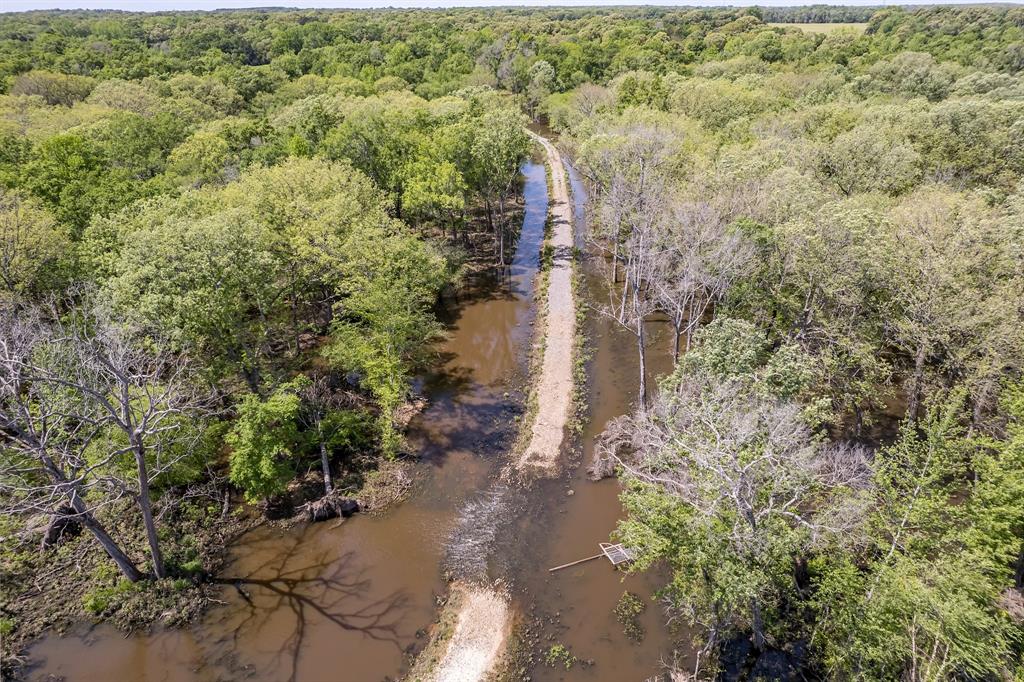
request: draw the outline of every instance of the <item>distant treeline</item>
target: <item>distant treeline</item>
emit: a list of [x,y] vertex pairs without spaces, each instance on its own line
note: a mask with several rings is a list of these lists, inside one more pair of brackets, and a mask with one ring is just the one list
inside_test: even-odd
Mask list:
[[782,7],[759,7],[755,10],[766,23],[863,23],[868,22],[874,13],[880,10],[882,6],[847,6],[812,5],[808,6]]

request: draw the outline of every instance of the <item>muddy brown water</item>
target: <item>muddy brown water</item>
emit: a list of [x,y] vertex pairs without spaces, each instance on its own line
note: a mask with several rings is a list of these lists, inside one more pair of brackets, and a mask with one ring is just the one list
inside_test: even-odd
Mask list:
[[[593,456],[595,440],[610,419],[630,411],[638,397],[638,363],[635,338],[608,318],[589,309],[584,327],[590,354],[584,425],[566,472],[558,480],[539,482],[521,520],[510,533],[517,545],[510,573],[515,578],[517,607],[530,617],[529,627],[540,638],[539,655],[529,674],[534,681],[569,680],[600,682],[638,682],[661,679],[677,645],[687,639],[685,631],[670,632],[665,625],[665,614],[654,594],[669,578],[661,569],[634,576],[616,570],[603,558],[550,574],[548,568],[599,553],[598,542],[607,541],[624,512],[619,501],[619,484],[611,478],[596,483],[587,479],[586,468]],[[582,304],[607,302],[607,268],[604,259],[586,249],[586,190],[577,171],[567,165],[573,196],[577,245],[582,251],[579,293]],[[664,323],[649,323],[648,379],[671,372],[671,338]],[[639,642],[629,638],[612,611],[626,590],[639,596],[648,604],[639,621],[644,633]],[[559,643],[580,661],[568,669],[549,665],[543,660],[545,651]]]
[[[594,312],[585,323],[590,349],[585,423],[560,477],[509,492],[498,479],[521,416],[526,367],[535,313],[533,294],[548,200],[544,166],[532,162],[523,165],[526,211],[510,275],[484,274],[444,310],[451,334],[441,346],[442,368],[421,380],[430,406],[410,425],[409,442],[423,459],[411,499],[380,517],[357,516],[339,526],[330,522],[284,530],[265,526],[248,534],[232,547],[232,560],[223,573],[223,602],[194,627],[125,636],[108,626],[83,627],[64,637],[49,636],[30,649],[32,680],[63,678],[71,682],[211,682],[223,680],[372,681],[401,677],[437,613],[437,597],[445,592],[442,574],[451,561],[453,531],[468,518],[479,526],[500,525],[483,549],[487,577],[505,579],[522,623],[541,639],[530,675],[533,680],[641,681],[658,679],[683,633],[669,633],[654,592],[667,578],[657,571],[629,577],[602,559],[549,575],[547,568],[597,553],[598,542],[606,541],[622,515],[617,481],[589,482],[585,473],[595,439],[609,419],[629,411],[637,396],[637,363],[634,338]],[[612,611],[625,589],[638,594],[648,605],[640,620],[645,635],[639,642],[628,639]],[[580,293],[584,301],[606,301],[604,261],[583,251]],[[670,370],[670,341],[665,324],[651,323],[650,378]],[[568,670],[543,664],[543,650],[560,643],[581,661]],[[585,187],[570,166],[579,247],[585,227]]]
[[417,486],[409,500],[380,517],[357,516],[339,526],[329,522],[286,530],[264,527],[247,534],[232,549],[232,561],[223,573],[223,602],[194,627],[125,636],[109,626],[81,627],[66,637],[48,636],[30,650],[32,680],[64,678],[70,682],[210,682],[220,680],[374,681],[401,676],[407,666],[410,653],[423,643],[422,631],[436,618],[436,596],[444,593],[440,562],[455,513],[474,492],[485,486],[508,450],[522,403],[526,366],[534,316],[534,290],[548,202],[544,166],[531,162],[523,165],[525,209],[524,221],[511,268],[502,276],[486,272],[445,309],[450,335],[439,347],[444,366],[421,381],[430,406],[410,424],[409,443],[422,459]]

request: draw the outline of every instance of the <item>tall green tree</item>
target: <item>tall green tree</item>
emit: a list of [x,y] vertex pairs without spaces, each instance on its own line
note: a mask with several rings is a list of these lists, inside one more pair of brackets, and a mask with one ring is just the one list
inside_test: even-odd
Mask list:
[[[924,681],[956,678],[1012,675],[1012,659],[1020,644],[1020,631],[1004,609],[1000,593],[1013,585],[1013,568],[1019,553],[1024,506],[1013,492],[1020,490],[1023,471],[1017,439],[988,446],[967,436],[961,424],[963,395],[933,406],[917,428],[909,421],[898,442],[878,453],[875,466],[874,506],[864,529],[867,541],[863,557],[823,556],[817,569],[820,576],[815,601],[822,614],[815,636],[826,666],[833,674],[875,680],[901,678]],[[973,481],[965,474],[977,466]]]
[[265,500],[283,492],[287,483],[294,475],[295,460],[301,453],[302,442],[299,431],[300,398],[292,384],[285,384],[265,399],[255,394],[246,394],[238,406],[238,416],[234,426],[225,441],[232,449],[230,457],[230,476],[232,483],[240,487],[250,501]]

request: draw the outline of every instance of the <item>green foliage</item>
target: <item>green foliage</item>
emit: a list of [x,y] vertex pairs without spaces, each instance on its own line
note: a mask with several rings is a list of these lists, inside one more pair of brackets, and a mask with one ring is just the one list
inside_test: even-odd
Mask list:
[[616,78],[616,98],[620,109],[642,106],[658,110],[667,110],[669,91],[660,75],[643,72],[632,72]]
[[123,169],[111,169],[99,144],[77,134],[68,133],[51,137],[38,146],[24,168],[22,179],[24,186],[53,212],[57,219],[71,227],[74,235],[79,235],[93,214],[104,214],[123,206],[139,195],[139,187],[132,183],[128,173]]
[[895,195],[903,192],[914,186],[921,177],[921,158],[911,145],[894,134],[881,134],[876,126],[863,125],[839,135],[823,153],[822,164],[823,171],[842,193],[849,195],[864,192],[883,192]]
[[[823,615],[816,636],[827,666],[839,675],[857,669],[865,679],[892,679],[910,668],[918,671],[919,679],[942,679],[962,674],[977,677],[1003,675],[1020,644],[1020,632],[1002,609],[1000,593],[1010,576],[1009,562],[1020,549],[1020,537],[1013,528],[1024,516],[1024,506],[1017,495],[1024,470],[1019,459],[1006,460],[1001,452],[1020,447],[1013,439],[986,447],[965,436],[958,423],[961,401],[953,398],[948,404],[935,407],[922,425],[923,437],[908,426],[897,443],[879,453],[876,480],[877,507],[866,529],[869,542],[867,569],[858,569],[844,557],[821,558],[817,571],[820,579],[814,603]],[[973,461],[985,472],[972,484],[966,482],[964,469]],[[994,456],[1002,460],[998,472],[985,462]],[[999,521],[1015,518],[1008,527]]]
[[929,54],[913,52],[902,52],[890,60],[881,61],[872,66],[869,72],[869,87],[873,87],[885,92],[910,97],[924,97],[932,101],[942,100],[947,96],[956,76],[957,70],[949,65],[941,65]]
[[85,594],[82,599],[82,605],[86,612],[93,616],[100,617],[104,615],[112,608],[116,606],[121,599],[135,590],[135,584],[125,579],[121,579],[113,587],[97,586]]
[[571,653],[571,651],[561,643],[556,643],[550,647],[545,653],[545,663],[550,667],[561,667],[569,671],[578,661],[577,657]]
[[198,186],[215,182],[221,179],[232,159],[230,144],[220,136],[210,131],[200,131],[193,134],[172,151],[168,160],[167,176],[179,178],[178,183]]
[[741,319],[719,317],[698,332],[696,348],[685,356],[683,361],[688,366],[699,367],[721,377],[751,374],[764,364],[769,350],[769,343],[753,324]]
[[616,619],[623,626],[625,635],[636,642],[644,638],[643,626],[639,623],[639,617],[646,608],[646,603],[637,594],[625,591],[618,601],[613,611]]
[[245,395],[238,407],[238,417],[225,442],[232,448],[230,459],[230,476],[232,483],[240,487],[250,500],[266,499],[281,493],[293,475],[294,460],[299,454],[300,439],[298,418],[301,401],[291,387],[286,385],[265,399],[253,394]]
[[[228,426],[226,422],[210,422],[191,414],[173,414],[162,419],[162,428],[159,435],[141,440],[146,450],[146,460],[150,475],[150,485],[155,494],[176,486],[182,486],[198,482],[207,472],[207,466],[218,459],[217,453]],[[98,434],[83,451],[84,460],[92,466],[95,476],[112,473],[124,480],[130,480],[136,469],[136,464],[130,452],[128,436],[122,429],[108,427]],[[132,391],[129,407],[136,423],[140,423],[147,409],[159,409],[163,406],[150,398],[166,388],[154,383]],[[109,455],[119,450],[122,455],[111,460]]]
[[40,298],[66,284],[73,269],[70,239],[56,223],[49,212],[32,200],[26,200],[16,193],[8,193],[0,189],[0,280],[5,296],[19,295],[34,298]]
[[[325,416],[322,431],[327,437],[326,444],[333,452],[350,453],[360,453],[374,448],[376,435],[373,423],[363,411],[342,409],[329,411]],[[314,434],[310,433],[308,437],[312,438]]]
[[107,288],[116,305],[141,323],[168,334],[181,345],[195,347],[209,358],[212,369],[219,374],[228,368],[236,368],[244,374],[253,375],[258,369],[261,350],[259,342],[268,329],[266,315],[271,302],[276,299],[275,275],[278,264],[272,250],[272,237],[261,223],[241,211],[228,211],[206,217],[175,217],[145,230],[138,230],[131,234],[120,256],[116,276],[107,283]]
[[37,70],[17,75],[10,87],[11,94],[26,96],[39,96],[50,105],[59,105],[70,106],[75,102],[84,99],[90,92],[96,83],[90,78],[80,76]]
[[362,383],[372,394],[380,407],[379,425],[383,452],[394,455],[400,444],[400,439],[393,426],[395,412],[405,400],[412,372],[422,366],[429,341],[440,333],[440,327],[429,310],[441,289],[452,277],[440,255],[397,227],[392,229],[368,230],[353,235],[347,245],[351,257],[342,286],[346,296],[341,306],[342,313],[332,329],[333,343],[327,354],[342,369],[359,372]]

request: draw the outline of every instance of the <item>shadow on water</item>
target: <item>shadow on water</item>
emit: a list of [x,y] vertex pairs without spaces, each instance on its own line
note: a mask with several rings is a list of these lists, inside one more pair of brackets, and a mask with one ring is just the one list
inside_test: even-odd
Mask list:
[[[317,628],[328,630],[333,626],[339,634],[354,633],[374,641],[390,644],[401,653],[401,624],[407,617],[408,596],[404,589],[366,599],[365,595],[373,593],[372,575],[368,567],[361,566],[354,551],[324,552],[314,561],[302,548],[307,530],[282,539],[274,538],[244,539],[235,552],[251,551],[254,555],[267,558],[262,564],[243,570],[233,567],[214,582],[233,587],[237,606],[224,614],[223,631],[230,634],[230,642],[223,642],[230,650],[241,651],[252,641],[261,641],[265,627],[273,627],[273,638],[279,641],[278,648],[266,663],[279,674],[278,679],[297,680],[303,653],[310,644],[306,636]],[[274,550],[271,555],[258,545],[272,541]],[[275,620],[265,617],[275,613]]]
[[436,596],[445,590],[440,573],[445,540],[453,530],[456,511],[488,482],[511,443],[524,398],[522,391],[534,316],[533,294],[547,210],[546,170],[538,163],[523,164],[526,211],[512,264],[501,273],[482,276],[454,301],[442,319],[450,333],[438,347],[438,367],[417,382],[430,405],[411,422],[407,441],[424,461],[411,499],[380,517],[356,516],[341,525],[327,523],[284,529],[263,525],[232,546],[230,563],[216,582],[222,583],[221,604],[192,627],[125,636],[109,626],[83,627],[64,637],[48,636],[28,652],[35,664],[29,679],[63,678],[71,682],[208,682],[239,679],[308,682],[335,680],[381,680],[400,676],[436,613]]

